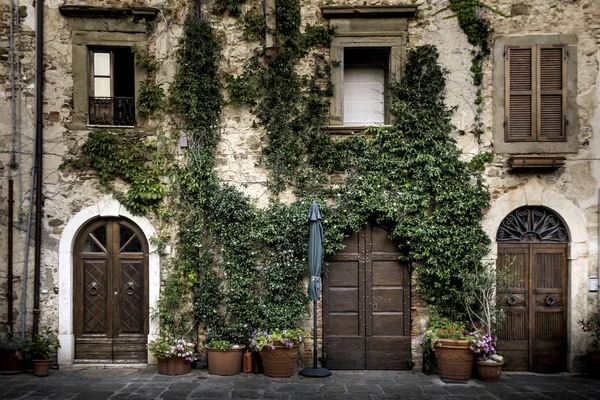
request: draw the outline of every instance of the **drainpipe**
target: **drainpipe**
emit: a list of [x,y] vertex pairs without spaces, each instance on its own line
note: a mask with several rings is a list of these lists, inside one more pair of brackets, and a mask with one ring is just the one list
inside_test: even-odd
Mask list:
[[8,225],[7,272],[7,291],[6,291],[8,310],[7,316],[8,336],[11,338],[14,332],[13,313],[13,218],[14,203],[13,194],[13,175],[12,170],[16,168],[15,160],[15,156],[17,132],[16,109],[15,68],[14,18],[14,5],[13,0],[11,0],[9,7],[10,16],[9,21],[10,26],[9,31],[9,46],[10,48],[9,59],[11,94],[11,120],[12,130],[11,141],[12,143],[10,161],[8,171]]
[[[35,182],[36,160],[34,158],[30,178],[29,201],[27,219],[27,223],[25,249],[22,279],[22,294],[21,299],[22,303],[21,308],[21,339],[25,339],[27,315],[27,288],[28,276],[29,256],[29,252],[31,240],[31,231],[33,208],[33,195],[35,188],[34,186]],[[37,148],[37,136],[34,136],[34,149]]]
[[36,60],[35,95],[36,143],[35,149],[36,181],[36,203],[35,230],[34,279],[34,296],[32,336],[38,332],[40,309],[39,311],[40,297],[41,248],[42,209],[43,161],[43,28],[44,6],[43,0],[36,0]]
[[9,337],[12,337],[14,332],[13,311],[13,218],[14,220],[13,211],[14,205],[13,194],[13,180],[11,176],[8,182],[8,246],[7,261],[8,265],[7,280],[7,289],[8,311],[7,320],[8,318],[8,333]]

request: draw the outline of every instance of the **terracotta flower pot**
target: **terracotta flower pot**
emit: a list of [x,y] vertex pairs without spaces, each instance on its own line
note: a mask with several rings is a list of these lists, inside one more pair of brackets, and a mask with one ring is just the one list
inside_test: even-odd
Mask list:
[[437,360],[440,372],[441,379],[456,381],[467,381],[470,379],[474,362],[474,354],[469,348],[469,344],[467,340],[439,339],[435,345],[435,356]]
[[186,360],[181,357],[173,357],[169,358],[158,358],[158,373],[166,375],[181,375],[189,373],[191,370],[191,362]]
[[13,355],[5,354],[0,354],[0,374],[6,375],[9,374],[17,374],[23,372],[22,364],[22,360],[17,357]]
[[586,370],[589,376],[595,378],[600,378],[600,350],[591,350],[587,352],[586,361]]
[[487,382],[494,382],[499,380],[504,362],[493,362],[493,363],[481,361],[476,361],[477,365],[477,371],[480,379]]
[[275,349],[265,348],[260,352],[265,375],[272,377],[290,377],[294,372],[299,349],[298,343],[291,348],[282,344],[275,345]]
[[36,376],[41,377],[45,377],[49,375],[50,361],[51,360],[38,360],[34,359],[32,360],[33,368],[33,374]]
[[242,359],[245,346],[238,347],[227,350],[220,350],[206,346],[208,361],[208,374],[225,376],[234,375],[241,373],[242,367]]

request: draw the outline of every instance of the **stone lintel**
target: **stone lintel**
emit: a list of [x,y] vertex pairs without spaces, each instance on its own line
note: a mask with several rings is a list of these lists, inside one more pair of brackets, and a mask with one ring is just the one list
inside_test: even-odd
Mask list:
[[83,18],[124,18],[133,17],[136,19],[154,19],[159,11],[157,8],[151,7],[134,7],[136,6],[120,8],[106,7],[101,7],[81,5],[64,5],[59,7],[60,13],[64,16],[68,17]]
[[321,7],[322,13],[324,18],[372,18],[376,17],[387,18],[410,18],[415,16],[417,12],[418,6],[408,5],[394,5],[392,6],[325,6]]

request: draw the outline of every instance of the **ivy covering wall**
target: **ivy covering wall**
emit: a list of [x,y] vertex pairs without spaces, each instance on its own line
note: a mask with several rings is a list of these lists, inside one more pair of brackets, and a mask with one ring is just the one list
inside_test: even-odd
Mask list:
[[[444,103],[445,71],[438,63],[438,51],[430,45],[410,49],[402,81],[391,84],[393,126],[373,128],[342,140],[334,140],[323,131],[331,94],[330,70],[340,66],[330,65],[325,55],[333,29],[321,26],[301,26],[299,0],[278,0],[276,35],[278,46],[272,55],[257,51],[249,60],[243,74],[223,79],[218,67],[221,49],[210,23],[192,13],[186,18],[177,61],[178,69],[169,93],[170,109],[178,122],[177,133],[185,132],[190,144],[183,161],[176,166],[170,189],[172,213],[180,230],[175,251],[157,309],[163,330],[183,335],[200,323],[214,336],[236,342],[245,340],[253,328],[294,328],[306,317],[308,300],[301,280],[306,273],[309,203],[317,199],[324,215],[326,255],[333,255],[348,234],[362,229],[368,218],[393,226],[391,237],[400,240],[402,254],[412,263],[421,296],[441,315],[460,316],[464,308],[458,297],[462,284],[458,275],[477,266],[487,251],[489,240],[481,228],[482,210],[488,206],[489,197],[480,173],[488,155],[476,156],[471,163],[464,162],[452,136],[451,111]],[[225,89],[233,106],[249,108],[257,117],[258,127],[268,133],[263,156],[273,197],[268,207],[260,208],[238,188],[221,182],[214,168]],[[249,41],[258,39],[265,26],[256,15],[240,13],[239,2],[218,2],[220,12],[235,12],[246,24],[244,32]],[[290,189],[298,199],[287,205],[278,200],[277,194]],[[309,60],[314,69],[310,76],[298,75],[298,63]],[[341,178],[340,183],[332,184],[331,176]]]

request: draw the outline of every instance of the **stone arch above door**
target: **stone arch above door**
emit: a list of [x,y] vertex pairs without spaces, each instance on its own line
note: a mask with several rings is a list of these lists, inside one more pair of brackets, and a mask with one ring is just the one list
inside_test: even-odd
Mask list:
[[[159,297],[160,287],[160,258],[156,251],[156,246],[151,243],[150,238],[158,233],[147,218],[133,215],[126,210],[124,206],[110,196],[105,196],[98,204],[85,208],[73,216],[67,224],[61,236],[59,247],[59,337],[61,344],[58,355],[58,363],[64,365],[73,364],[74,354],[73,300],[73,254],[75,241],[82,228],[95,218],[120,217],[128,219],[140,228],[149,244],[148,275],[149,284],[148,293],[150,309],[155,308]],[[148,341],[158,336],[158,322],[150,319]]]
[[[482,225],[492,242],[492,251],[491,258],[495,258],[495,247],[497,230],[505,217],[518,208],[526,206],[542,206],[559,215],[567,228],[571,245],[570,259],[578,258],[580,254],[586,252],[589,238],[587,231],[587,223],[585,217],[578,206],[567,198],[563,194],[552,189],[545,187],[536,181],[532,182],[518,189],[513,190],[492,201],[491,205],[484,218]],[[573,250],[573,246],[578,247]]]

